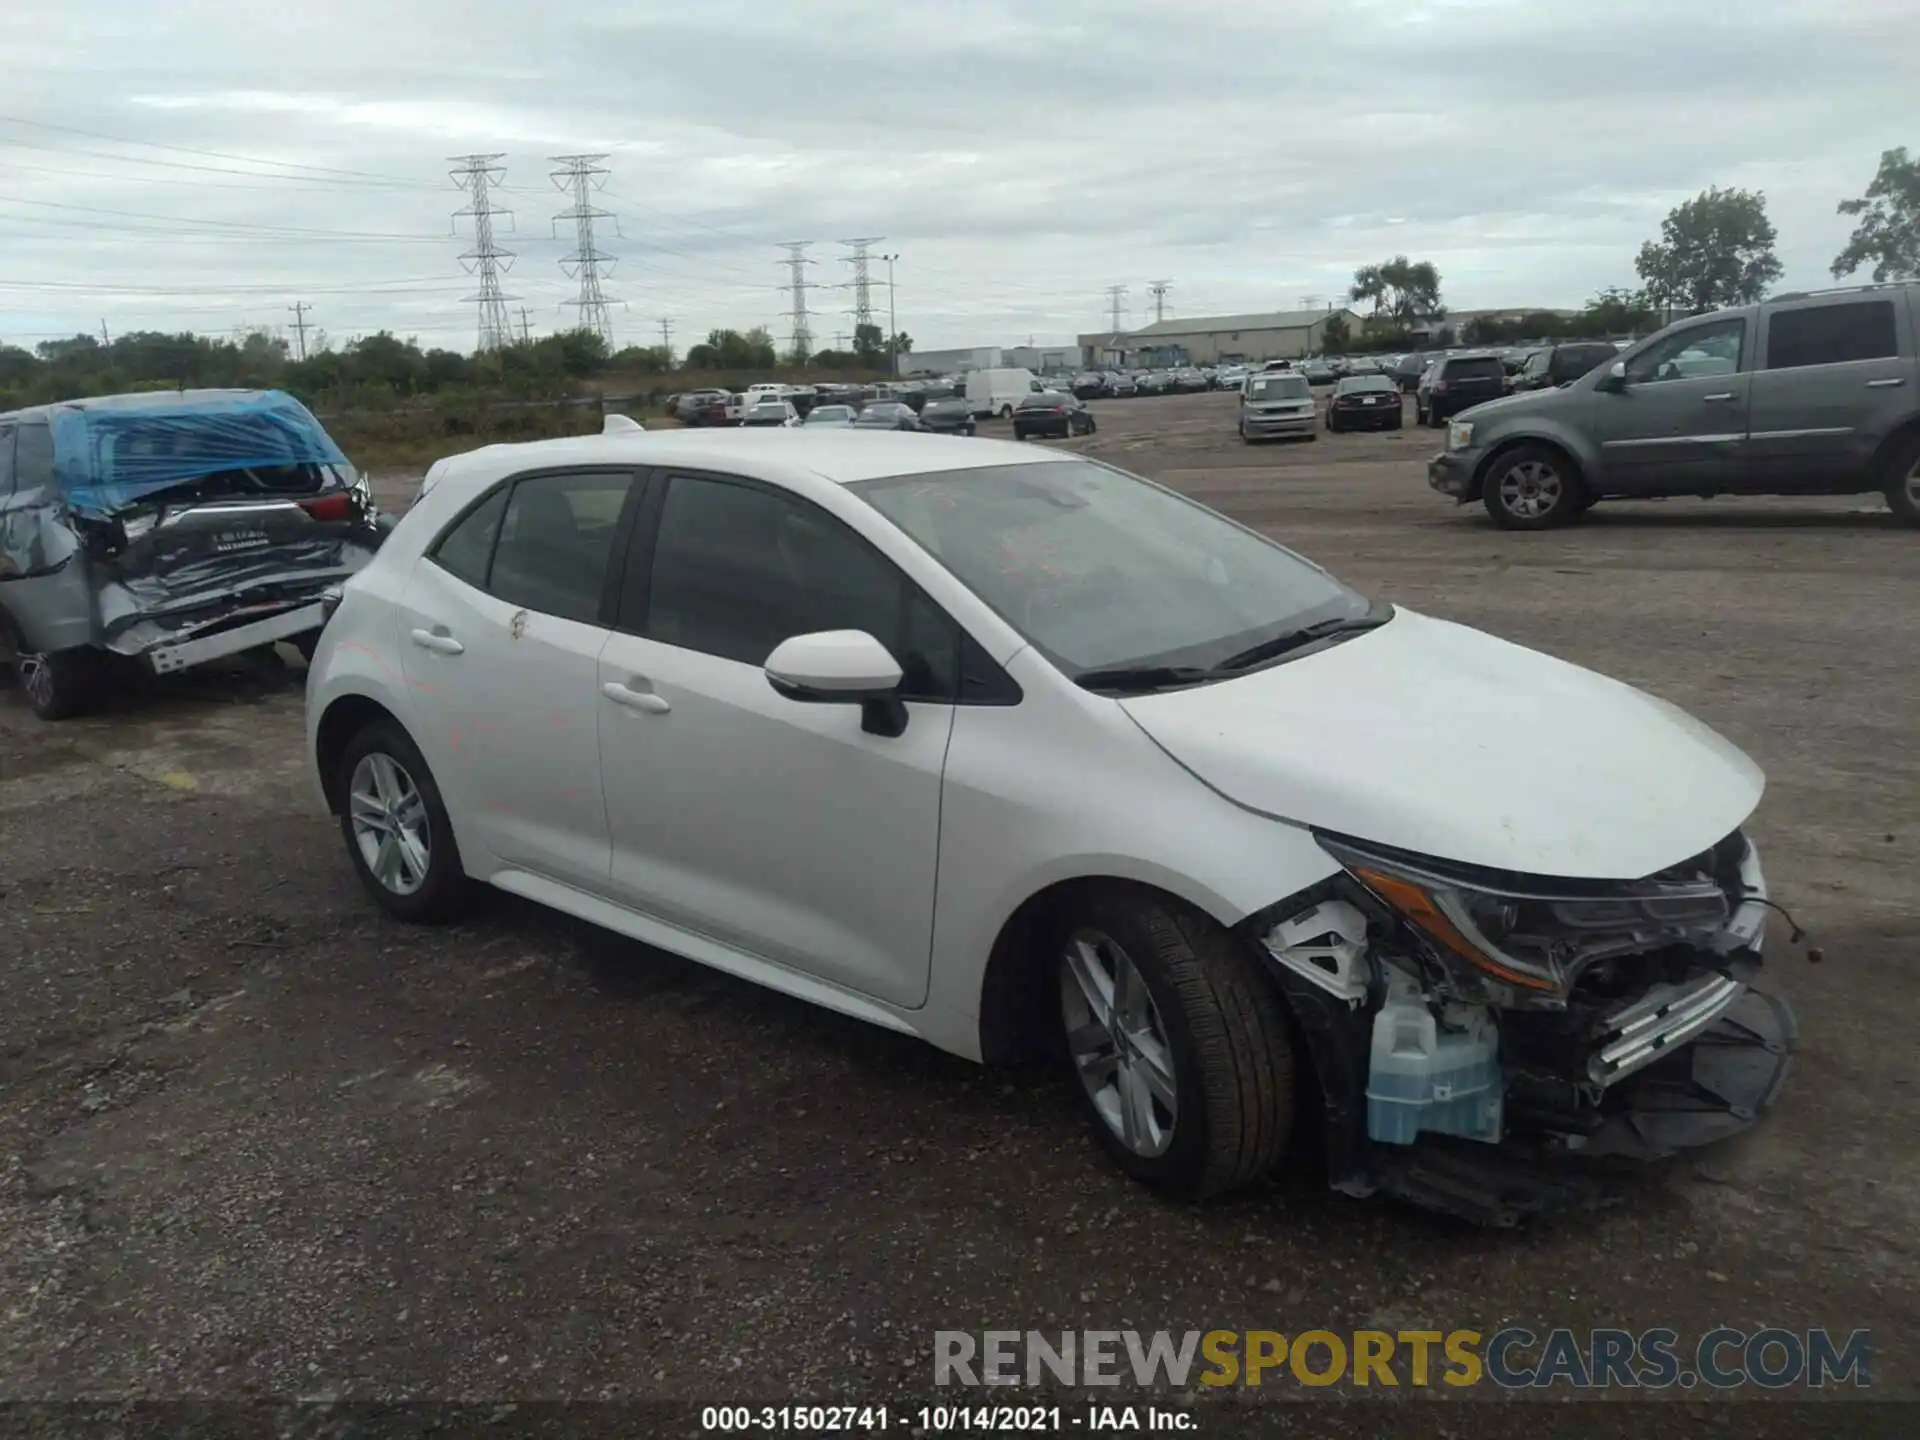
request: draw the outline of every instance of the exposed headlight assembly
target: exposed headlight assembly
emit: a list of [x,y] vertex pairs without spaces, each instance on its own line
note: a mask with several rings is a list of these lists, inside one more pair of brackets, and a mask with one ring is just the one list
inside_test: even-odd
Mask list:
[[1449,450],[1458,450],[1467,448],[1471,445],[1474,428],[1473,421],[1455,421],[1449,425],[1447,443]]
[[1605,887],[1557,887],[1553,881],[1516,881],[1509,885],[1478,882],[1403,858],[1386,859],[1321,836],[1321,843],[1366,889],[1410,926],[1468,994],[1506,1005],[1555,1006],[1564,1004],[1581,973],[1612,956],[1646,953],[1670,944],[1708,945],[1729,923],[1730,898],[1712,878],[1646,880]]

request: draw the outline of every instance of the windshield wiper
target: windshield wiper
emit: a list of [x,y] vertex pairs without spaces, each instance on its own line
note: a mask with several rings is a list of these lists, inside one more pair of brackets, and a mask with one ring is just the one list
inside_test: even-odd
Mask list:
[[1324,639],[1362,633],[1382,626],[1390,615],[1370,614],[1358,617],[1341,617],[1323,621],[1295,630],[1285,632],[1226,658],[1213,668],[1217,672],[1242,670]]
[[1073,677],[1076,684],[1091,690],[1148,691],[1197,683],[1218,678],[1214,668],[1189,666],[1121,666],[1085,671]]

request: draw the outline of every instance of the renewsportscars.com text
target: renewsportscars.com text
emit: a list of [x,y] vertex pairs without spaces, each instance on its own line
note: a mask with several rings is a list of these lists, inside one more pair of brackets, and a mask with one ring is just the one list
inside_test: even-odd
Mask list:
[[1025,1385],[1210,1387],[1280,1385],[1541,1388],[1715,1389],[1871,1386],[1872,1339],[1868,1331],[1715,1328],[1687,1342],[1672,1328],[1533,1331],[1511,1326],[1487,1335],[1474,1329],[1284,1333],[1275,1331],[936,1331],[933,1378],[937,1386]]

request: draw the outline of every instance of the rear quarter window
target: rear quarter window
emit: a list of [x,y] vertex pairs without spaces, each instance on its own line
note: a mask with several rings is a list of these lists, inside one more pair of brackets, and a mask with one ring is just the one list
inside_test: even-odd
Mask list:
[[1766,362],[1767,369],[1784,369],[1895,357],[1898,353],[1894,305],[1891,300],[1871,300],[1776,311],[1769,320]]

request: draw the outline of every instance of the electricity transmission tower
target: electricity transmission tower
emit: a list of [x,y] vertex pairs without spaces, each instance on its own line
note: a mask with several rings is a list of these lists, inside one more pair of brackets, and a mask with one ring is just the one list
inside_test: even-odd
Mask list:
[[838,243],[851,247],[852,253],[841,260],[853,266],[853,278],[849,283],[838,288],[851,288],[854,293],[854,306],[849,313],[854,319],[856,340],[862,327],[872,327],[870,260],[874,259],[869,249],[885,237],[863,237],[843,240]]
[[511,218],[512,212],[493,205],[490,192],[502,182],[506,169],[498,164],[504,154],[494,153],[452,157],[452,163],[460,168],[450,172],[451,179],[468,194],[468,203],[453,218],[472,218],[474,239],[472,247],[459,257],[464,267],[478,279],[478,291],[466,301],[478,305],[478,348],[482,351],[498,349],[513,343],[506,303],[512,297],[502,294],[500,276],[511,268],[514,252],[500,248],[494,237],[493,220],[498,214]]
[[306,316],[312,307],[304,301],[298,301],[287,307],[295,317],[294,326],[298,336],[298,357],[302,362],[307,358],[306,343],[306,335],[309,325]]
[[1107,287],[1106,293],[1109,301],[1111,320],[1110,330],[1114,333],[1119,333],[1122,328],[1122,314],[1128,289],[1126,285],[1117,284]]
[[613,339],[609,300],[601,286],[602,268],[610,271],[616,259],[596,249],[593,223],[598,219],[613,219],[612,213],[594,206],[593,193],[603,188],[609,171],[598,163],[608,157],[604,154],[577,154],[550,158],[554,164],[564,167],[550,173],[556,187],[572,195],[573,205],[553,219],[556,227],[563,220],[573,221],[576,247],[573,253],[559,261],[564,271],[580,285],[578,297],[566,303],[577,309],[577,328],[597,334],[611,350]]
[[791,292],[791,326],[790,339],[795,360],[803,361],[812,354],[812,335],[805,291],[816,286],[805,279],[805,266],[815,263],[804,256],[812,241],[781,242],[780,247],[788,252],[787,260],[780,262],[789,266],[791,278],[785,289]]
[[1165,278],[1151,281],[1148,288],[1153,300],[1155,324],[1164,320],[1166,296],[1172,282]]

